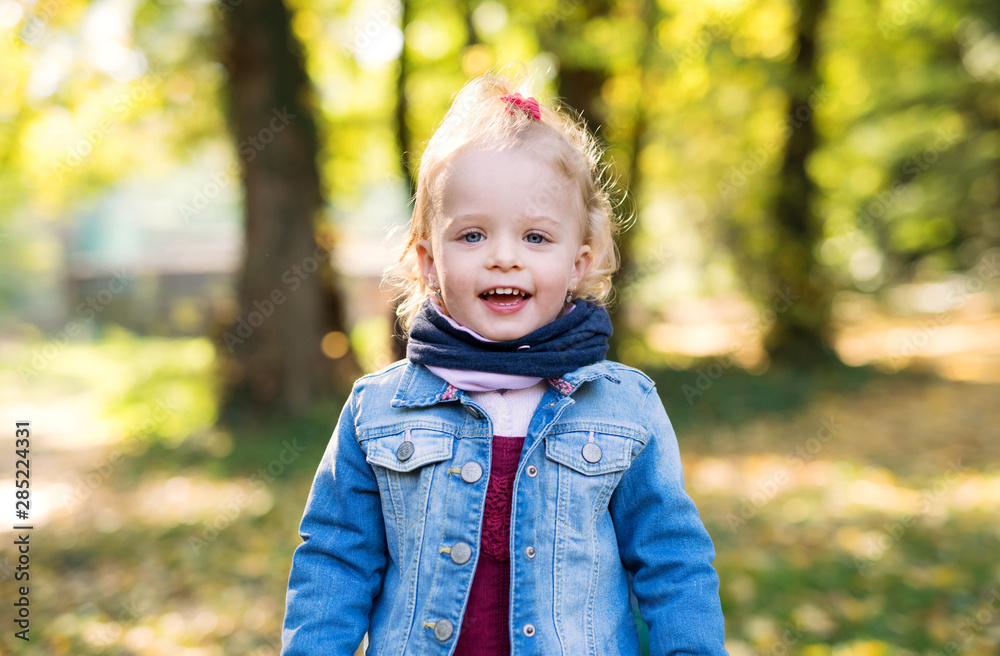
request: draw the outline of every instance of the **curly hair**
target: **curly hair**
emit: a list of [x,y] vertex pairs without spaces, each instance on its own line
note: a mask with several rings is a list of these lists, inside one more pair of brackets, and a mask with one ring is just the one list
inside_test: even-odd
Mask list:
[[602,304],[607,302],[612,292],[612,276],[618,267],[618,256],[614,237],[621,226],[611,202],[612,182],[606,178],[602,162],[603,151],[578,114],[556,100],[550,104],[539,102],[540,120],[523,111],[512,111],[503,96],[528,91],[530,79],[522,82],[494,73],[487,73],[468,82],[456,96],[451,107],[430,140],[421,158],[411,219],[406,242],[397,262],[385,270],[382,279],[396,290],[397,314],[404,330],[409,330],[412,320],[432,291],[421,277],[416,246],[421,239],[431,239],[433,221],[440,216],[442,183],[447,166],[458,153],[470,146],[487,150],[502,150],[514,147],[526,148],[578,186],[581,198],[583,243],[591,248],[591,265],[573,295]]

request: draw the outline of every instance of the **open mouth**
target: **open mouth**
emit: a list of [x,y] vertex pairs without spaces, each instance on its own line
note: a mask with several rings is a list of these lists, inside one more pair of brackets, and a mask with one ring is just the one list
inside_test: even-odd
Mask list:
[[515,288],[496,288],[489,290],[480,294],[480,298],[494,304],[501,306],[514,306],[530,298],[531,294]]

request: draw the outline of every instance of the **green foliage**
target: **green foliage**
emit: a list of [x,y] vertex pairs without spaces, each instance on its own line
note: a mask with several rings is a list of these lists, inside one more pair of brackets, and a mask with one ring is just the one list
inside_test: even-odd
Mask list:
[[[998,32],[995,6],[980,0],[869,3],[858,0],[833,0],[819,26],[819,85],[808,108],[787,107],[797,5],[790,0],[692,3],[675,0],[597,4],[564,0],[535,3],[512,0],[450,5],[424,0],[407,2],[408,25],[399,26],[402,5],[384,7],[360,2],[295,0],[293,28],[306,47],[307,65],[317,92],[315,108],[324,146],[320,163],[333,217],[347,224],[369,220],[359,211],[365,194],[379,194],[387,183],[403,188],[394,126],[399,53],[408,63],[403,89],[412,139],[402,160],[412,173],[425,143],[463,82],[491,67],[520,61],[538,78],[540,96],[556,95],[564,71],[595,71],[603,78],[589,121],[600,124],[615,175],[627,177],[633,160],[639,223],[634,255],[641,260],[656,252],[663,264],[644,278],[632,300],[657,313],[670,300],[766,288],[734,273],[736,262],[772,257],[768,213],[784,148],[797,110],[813,113],[821,139],[807,166],[818,189],[817,206],[823,234],[814,247],[828,291],[882,292],[899,282],[931,280],[949,271],[971,269],[1000,239],[997,229],[1000,83],[996,59]],[[224,4],[186,8],[141,2],[124,17],[127,27],[119,41],[145,62],[145,73],[132,79],[101,69],[90,39],[77,40],[72,59],[59,54],[59,46],[96,8],[72,1],[45,19],[41,38],[4,40],[0,103],[0,169],[5,201],[0,226],[19,213],[61,214],[130,174],[159,177],[181,163],[221,149],[235,162],[239,156],[226,129],[214,38]],[[4,274],[0,300],[24,307],[41,278],[19,281],[17,273],[32,268],[50,270],[58,260],[56,248],[25,262],[33,236],[17,229],[0,243]],[[58,59],[60,76],[44,86],[38,70]],[[403,223],[408,209],[400,207],[396,223]],[[104,120],[110,128],[92,138]]]
[[[999,236],[987,225],[1000,197],[996,179],[997,149],[982,146],[996,139],[1000,78],[979,68],[980,54],[996,37],[995,13],[984,3],[897,3],[881,6],[855,2],[834,2],[825,31],[824,75],[835,96],[817,114],[825,141],[810,171],[822,190],[827,239],[818,246],[822,259],[843,286],[871,292],[903,279],[931,279],[943,269],[971,269]],[[970,203],[969,196],[973,188],[982,190]]]

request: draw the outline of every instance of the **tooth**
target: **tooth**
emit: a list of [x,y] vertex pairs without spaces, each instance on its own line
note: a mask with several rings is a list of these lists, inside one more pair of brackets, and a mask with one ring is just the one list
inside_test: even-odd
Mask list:
[[485,295],[491,294],[506,295],[516,295],[522,298],[526,298],[527,294],[525,291],[519,289],[507,287],[500,287],[487,290],[482,293]]

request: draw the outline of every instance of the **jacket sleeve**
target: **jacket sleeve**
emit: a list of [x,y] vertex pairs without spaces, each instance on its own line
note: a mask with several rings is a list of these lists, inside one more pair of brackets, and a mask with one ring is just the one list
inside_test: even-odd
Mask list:
[[300,527],[302,542],[295,551],[290,572],[282,637],[281,656],[316,656],[320,654],[353,654],[368,628],[373,602],[380,591],[387,562],[386,538],[377,480],[356,438],[355,427],[357,388],[345,405],[314,479]]
[[611,499],[609,508],[615,528],[620,555],[625,566],[633,575],[633,591],[638,601],[640,614],[648,625],[651,654],[662,656],[678,654],[724,654],[724,624],[718,589],[718,576],[712,565],[715,555],[714,547],[692,500],[685,491],[682,466],[675,434],[655,387],[651,386],[644,399],[642,409],[648,441],[625,472]]

